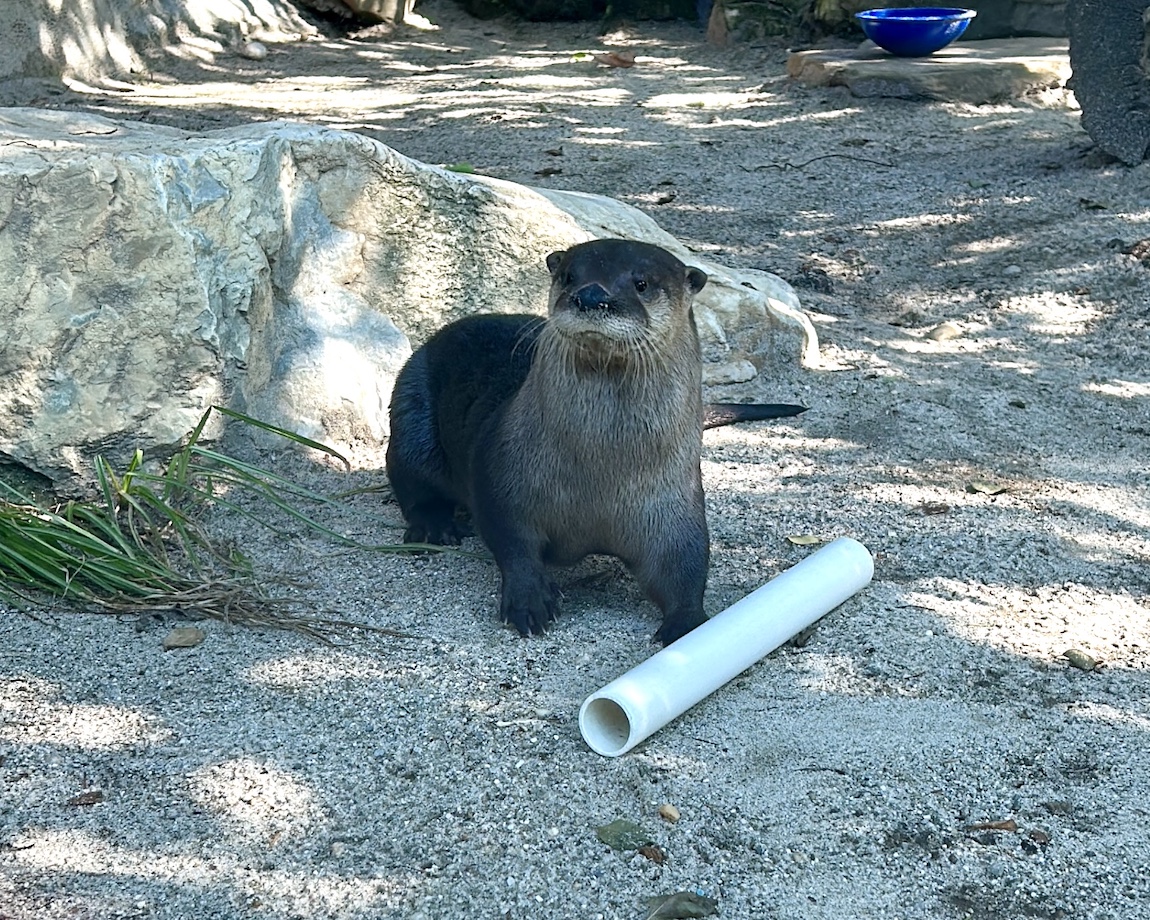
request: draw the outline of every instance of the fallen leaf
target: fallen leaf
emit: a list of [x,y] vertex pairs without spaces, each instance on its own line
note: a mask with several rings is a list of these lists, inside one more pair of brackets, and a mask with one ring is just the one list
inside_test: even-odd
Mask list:
[[558,146],[560,147],[546,149],[542,152],[550,156],[563,156],[564,152],[562,146]]
[[1004,485],[996,484],[985,481],[976,480],[967,484],[966,489],[968,492],[978,494],[995,495],[1002,494],[1008,491],[1008,487]]
[[824,542],[823,539],[817,536],[808,534],[803,534],[799,535],[789,535],[785,538],[794,545],[805,546],[815,545]]
[[173,627],[163,639],[163,647],[165,651],[181,648],[192,648],[202,643],[206,637],[204,631],[194,627]]
[[610,52],[599,54],[594,54],[593,59],[597,62],[604,65],[619,68],[630,68],[636,64],[634,51],[623,51],[621,52]]
[[443,167],[449,171],[466,174],[475,174],[475,169],[471,164],[463,162],[464,163],[449,164]]
[[548,166],[535,171],[535,175],[543,177],[547,177],[562,174],[562,168],[558,167],[552,167]]
[[648,912],[643,920],[670,920],[670,918],[703,918],[717,913],[717,900],[695,892],[681,891],[672,894],[656,896],[647,900]]
[[663,865],[666,861],[666,854],[660,846],[653,844],[640,846],[636,852],[658,865]]
[[615,850],[635,850],[653,843],[651,837],[638,825],[626,819],[618,819],[610,823],[596,828],[596,835],[600,841]]
[[66,806],[90,806],[104,801],[104,795],[101,789],[89,789],[69,799],[65,803]]
[[1079,198],[1079,204],[1086,210],[1107,210],[1112,207],[1109,203],[1084,197]]
[[668,204],[674,201],[676,197],[675,192],[667,192],[657,197],[653,203],[656,205],[661,205]]
[[930,516],[944,514],[950,512],[950,507],[947,503],[931,501],[921,502],[920,509],[922,514]]
[[972,825],[967,829],[970,831],[990,831],[1013,832],[1018,831],[1018,825],[1014,819],[1009,818],[1003,820],[987,822]]

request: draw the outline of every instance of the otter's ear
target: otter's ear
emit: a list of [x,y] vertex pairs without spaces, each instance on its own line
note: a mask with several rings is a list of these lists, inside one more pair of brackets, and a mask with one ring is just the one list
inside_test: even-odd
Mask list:
[[699,293],[707,283],[708,277],[703,271],[696,268],[689,268],[687,272],[687,282],[693,295]]
[[549,271],[554,277],[559,267],[561,260],[566,253],[565,251],[551,252],[546,258],[546,264]]

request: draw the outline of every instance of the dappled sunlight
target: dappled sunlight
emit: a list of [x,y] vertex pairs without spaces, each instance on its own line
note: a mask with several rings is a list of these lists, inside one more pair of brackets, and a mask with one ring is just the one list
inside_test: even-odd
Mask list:
[[375,656],[357,655],[339,652],[324,652],[265,660],[249,668],[244,675],[245,679],[258,686],[279,691],[298,691],[322,689],[331,685],[361,684],[369,682],[394,680],[397,675],[411,673],[407,665],[386,664]]
[[762,107],[762,99],[741,92],[707,91],[700,90],[693,92],[665,93],[650,97],[643,102],[643,107],[652,109],[667,108],[731,109],[752,108]]
[[915,231],[927,228],[971,223],[973,219],[972,215],[949,212],[947,213],[925,213],[900,217],[879,221],[870,226],[861,228],[864,233],[873,234],[891,230],[911,230]]
[[[229,853],[219,842],[183,842],[141,850],[117,845],[98,834],[77,830],[35,828],[22,833],[12,852],[12,862],[26,869],[37,870],[63,878],[71,875],[100,876],[149,882],[161,887],[174,884],[195,889],[230,889],[234,899],[258,903],[262,911],[291,911],[291,916],[305,916],[299,910],[307,904],[306,916],[336,916],[336,912],[359,911],[399,907],[419,886],[422,879],[408,872],[394,871],[385,876],[340,874],[310,859],[296,869],[274,868],[253,872],[250,852]],[[136,888],[137,907],[146,907],[150,899]],[[208,849],[210,856],[190,851],[191,847]]]
[[1030,330],[1039,334],[1050,336],[1084,335],[1105,315],[1087,300],[1069,293],[1043,291],[1008,298],[1001,302],[1000,310],[1005,313],[1013,314],[1025,319]]
[[94,834],[79,830],[34,828],[27,830],[21,836],[14,858],[22,865],[51,871],[164,880],[174,877],[180,878],[188,885],[204,884],[220,871],[235,870],[235,860],[215,853],[210,860],[177,848],[167,853],[154,848],[145,852],[118,846]]
[[290,838],[303,836],[322,815],[312,788],[275,764],[250,758],[240,758],[202,767],[188,777],[189,793],[194,800],[214,813],[220,821],[243,837],[256,837],[271,846]]
[[950,247],[956,251],[970,253],[974,255],[983,255],[1001,252],[1017,248],[1019,244],[1019,240],[1013,237],[994,236],[963,242],[957,242]]
[[59,700],[64,688],[52,682],[31,678],[13,678],[0,682],[0,740],[27,745],[50,745],[89,751],[119,749],[165,739],[170,733],[154,717],[132,707],[82,703],[66,703]]
[[1115,727],[1138,729],[1142,731],[1150,732],[1150,716],[1138,713],[1095,701],[1078,701],[1067,706],[1067,712],[1074,717],[1096,722]]
[[1150,382],[1139,382],[1119,380],[1111,381],[1088,381],[1082,385],[1083,391],[1121,399],[1131,399],[1150,398]]
[[[1150,611],[1145,598],[1137,598],[1126,592],[1067,582],[1033,587],[1010,584],[989,584],[972,579],[938,577],[917,581],[917,587],[903,595],[907,604],[933,612],[952,634],[974,644],[987,646],[1011,655],[1020,655],[1048,664],[1061,661],[1065,650],[1075,647],[1105,662],[1109,668],[1147,669],[1150,665]],[[1121,647],[1135,650],[1121,660],[1113,660]]]
[[898,687],[888,679],[880,680],[866,675],[861,669],[859,660],[853,656],[809,650],[792,664],[799,674],[798,682],[801,687],[815,693],[857,697],[876,696],[915,696],[920,695],[910,687]]

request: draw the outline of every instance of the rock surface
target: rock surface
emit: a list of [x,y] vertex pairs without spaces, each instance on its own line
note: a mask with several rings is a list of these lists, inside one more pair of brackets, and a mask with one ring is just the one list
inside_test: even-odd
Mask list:
[[869,42],[854,50],[831,49],[797,52],[788,58],[787,71],[790,76],[812,86],[846,86],[855,97],[876,97],[922,98],[976,104],[1000,102],[1064,84],[1070,75],[1067,42],[1056,39],[1024,38],[955,43],[926,58],[902,58],[891,55]]
[[1150,6],[1143,0],[1072,0],[1067,11],[1071,40],[1072,85],[1083,109],[1082,126],[1101,148],[1129,165],[1139,164],[1150,151]]
[[376,447],[385,436],[391,383],[411,346],[450,319],[478,311],[542,310],[546,253],[594,236],[612,235],[657,241],[708,272],[713,279],[699,300],[699,325],[711,357],[722,359],[733,334],[748,327],[762,360],[817,360],[817,339],[786,282],[762,272],[733,272],[697,259],[641,212],[612,200],[574,192],[540,191],[420,164],[360,135],[280,122],[202,134],[82,115],[25,109],[0,110],[0,324],[7,333],[0,347],[0,455],[58,481],[87,473],[91,453],[162,448],[179,440],[210,405],[219,403],[343,448]]

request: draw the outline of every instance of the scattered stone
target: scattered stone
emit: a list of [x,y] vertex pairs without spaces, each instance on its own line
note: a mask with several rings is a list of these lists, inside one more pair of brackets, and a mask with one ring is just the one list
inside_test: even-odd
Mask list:
[[666,862],[667,856],[665,852],[660,846],[653,844],[641,846],[637,849],[638,854],[644,857],[657,865],[662,865]]
[[173,627],[164,638],[162,644],[164,650],[168,651],[176,649],[196,647],[206,639],[206,633],[197,627]]
[[240,54],[246,58],[257,61],[261,61],[267,58],[269,52],[267,46],[261,42],[257,41],[250,41],[243,44],[240,49]]
[[1065,651],[1063,655],[1072,667],[1088,672],[1096,670],[1101,662],[1090,655],[1078,649],[1071,648]]
[[664,820],[672,824],[678,822],[681,816],[680,810],[676,806],[666,803],[659,807],[658,812],[659,816]]
[[1021,275],[1024,272],[1020,265],[1013,264],[1006,267],[1003,271],[1003,275],[1014,277]]
[[963,334],[961,328],[956,324],[948,320],[937,325],[927,332],[927,338],[937,342],[942,342],[960,338]]

